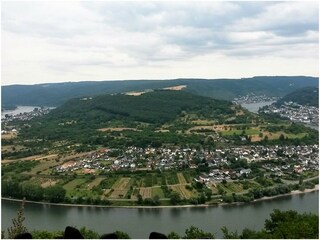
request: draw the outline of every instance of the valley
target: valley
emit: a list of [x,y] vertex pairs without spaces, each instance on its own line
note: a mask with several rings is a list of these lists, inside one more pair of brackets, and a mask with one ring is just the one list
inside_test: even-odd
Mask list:
[[264,196],[273,196],[307,188],[313,188],[318,182],[317,174],[318,170],[317,160],[318,156],[317,131],[282,119],[271,119],[250,112],[240,106],[227,101],[208,98],[180,91],[183,87],[150,91],[139,94],[118,94],[72,99],[61,106],[30,118],[7,118],[2,124],[5,134],[2,134],[2,182],[3,196],[18,198],[25,196],[28,200],[65,203],[116,206],[157,206],[193,204],[218,204],[222,202],[248,202]]

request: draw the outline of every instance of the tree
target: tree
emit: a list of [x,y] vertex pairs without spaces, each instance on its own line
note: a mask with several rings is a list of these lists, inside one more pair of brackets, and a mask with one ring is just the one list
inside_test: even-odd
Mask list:
[[285,139],[285,137],[282,133],[279,137],[279,138],[280,141],[284,141]]
[[265,222],[265,228],[268,233],[274,238],[292,238],[290,239],[299,238],[317,238],[318,240],[319,234],[319,228],[318,230],[319,219],[317,215],[313,214],[300,214],[295,211],[291,210],[287,211],[282,211],[275,209],[271,215],[271,219],[267,219]]
[[153,204],[153,205],[157,205],[155,206],[160,205],[160,197],[157,195],[156,195],[152,198]]
[[239,235],[238,235],[237,231],[233,232],[228,230],[226,226],[225,226],[221,228],[221,230],[223,234],[223,238],[226,239],[239,239]]
[[66,190],[61,186],[59,185],[54,185],[56,186],[52,186],[45,188],[44,194],[44,198],[49,201],[54,203],[58,203],[63,201],[65,197]]
[[120,231],[116,231],[115,234],[117,235],[118,239],[130,239],[130,236],[125,232]]
[[168,235],[168,239],[181,239],[181,237],[175,232],[170,232]]
[[191,228],[186,229],[184,239],[192,239],[207,238],[214,239],[214,235],[213,234],[208,232],[204,232],[204,231],[194,226],[189,227]]
[[99,239],[100,237],[100,235],[96,232],[92,230],[85,228],[87,227],[82,227],[81,229],[80,227],[80,232],[82,236],[86,239]]
[[142,204],[143,203],[143,199],[141,194],[138,194],[137,198],[138,196],[138,201],[137,202],[138,204]]
[[23,221],[25,220],[24,213],[24,209],[25,199],[24,199],[21,204],[21,206],[17,213],[17,217],[12,219],[12,223],[13,225],[7,229],[8,233],[8,238],[10,239],[14,239],[16,235],[20,234],[25,233],[27,232],[27,228],[23,225]]
[[303,183],[303,178],[302,174],[299,178],[299,185],[302,185]]
[[175,192],[171,193],[170,198],[170,200],[171,204],[176,205],[180,203],[181,202],[181,198],[179,194],[180,193]]

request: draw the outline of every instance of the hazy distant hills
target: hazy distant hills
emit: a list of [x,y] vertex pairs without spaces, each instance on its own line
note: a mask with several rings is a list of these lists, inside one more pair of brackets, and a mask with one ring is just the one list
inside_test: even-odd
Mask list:
[[70,99],[78,97],[98,95],[108,93],[118,93],[132,91],[136,91],[148,89],[155,89],[181,85],[187,85],[183,90],[192,93],[217,99],[232,100],[234,97],[252,92],[258,95],[263,94],[271,96],[283,96],[300,88],[309,86],[318,87],[318,78],[301,76],[291,77],[283,77],[275,76],[273,77],[258,77],[239,79],[216,79],[212,80],[204,79],[186,79],[164,80],[137,80],[115,81],[94,81],[74,82],[28,85],[14,85],[2,87],[2,106],[9,105],[23,105],[46,106],[55,106],[60,105]]
[[302,105],[316,106],[317,108],[319,105],[319,88],[315,87],[306,87],[297,90],[291,93],[290,93],[279,100],[278,100],[276,104],[278,105],[282,105],[285,102],[291,102],[289,101],[295,102]]

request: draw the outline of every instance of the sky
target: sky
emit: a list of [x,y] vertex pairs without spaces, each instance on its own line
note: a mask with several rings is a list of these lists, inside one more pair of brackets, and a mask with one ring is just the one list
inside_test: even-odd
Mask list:
[[296,1],[272,2],[252,1],[248,2],[240,1],[231,2],[225,1],[93,1],[2,1],[1,12],[1,85],[98,80],[170,79],[179,78],[237,78],[257,76],[293,76],[302,75],[319,77],[319,1]]

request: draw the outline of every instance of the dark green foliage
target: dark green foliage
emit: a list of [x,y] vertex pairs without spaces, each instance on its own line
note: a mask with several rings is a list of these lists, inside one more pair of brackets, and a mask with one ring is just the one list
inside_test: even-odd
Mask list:
[[39,164],[39,161],[18,161],[16,162],[15,162],[7,164],[2,164],[1,168],[1,172],[4,173],[12,172],[16,174],[24,172],[28,172],[29,171],[34,167]]
[[184,239],[198,239],[205,238],[214,239],[214,235],[213,234],[208,232],[204,232],[204,231],[196,227],[192,226],[190,228],[186,229]]
[[85,239],[99,239],[100,237],[100,235],[98,233],[86,228],[87,227],[81,227],[83,228],[79,228],[81,229],[79,230],[81,234],[84,238]]
[[120,231],[116,231],[115,234],[117,235],[118,239],[130,239],[130,237],[127,233]]
[[130,96],[121,94],[115,95],[104,95],[96,97],[91,100],[83,101],[80,99],[74,99],[67,102],[60,107],[52,111],[47,117],[47,119],[76,120],[78,125],[84,123],[99,126],[99,123],[103,123],[115,119],[115,120],[125,118],[128,120],[151,123],[163,123],[173,119],[184,110],[191,111],[200,107],[198,106],[203,106],[200,112],[207,115],[209,110],[211,110],[211,114],[219,114],[226,111],[232,114],[232,110],[227,110],[231,105],[229,102],[221,101],[194,95],[180,91],[153,91],[155,92],[146,93],[139,96]]
[[297,239],[301,238],[306,239],[319,239],[319,228],[318,230],[319,219],[317,215],[313,214],[309,214],[305,213],[301,214],[291,210],[289,211],[282,211],[275,209],[270,216],[271,218],[266,220],[264,229],[257,231],[251,230],[247,228],[243,230],[241,234],[234,232],[229,231],[225,226],[221,229],[223,233],[225,239],[271,239]]
[[39,230],[35,230],[31,232],[33,239],[53,239],[62,238],[64,233],[63,231],[53,231]]
[[304,87],[306,88],[302,88],[290,93],[282,98],[276,102],[276,105],[281,105],[285,102],[289,102],[291,101],[297,103],[301,105],[306,105],[319,107],[319,88],[315,87]]
[[56,186],[50,186],[44,189],[44,199],[49,201],[50,202],[56,203],[63,202],[63,201],[65,197],[66,191],[63,187],[59,185],[54,185]]
[[[114,95],[106,95],[98,96],[90,100],[84,101],[80,99],[71,99],[60,107],[53,110],[47,115],[40,118],[33,119],[30,123],[31,127],[22,127],[20,134],[20,139],[43,139],[44,143],[51,143],[57,140],[67,140],[72,142],[82,143],[73,149],[77,152],[81,152],[95,149],[95,146],[124,147],[134,145],[140,147],[144,147],[149,146],[158,147],[164,144],[186,145],[189,144],[210,144],[197,134],[180,134],[176,132],[190,128],[190,124],[185,123],[181,120],[177,120],[182,112],[195,114],[200,117],[212,119],[223,122],[235,113],[230,102],[203,97],[180,91],[165,91],[164,90],[146,93],[139,96],[130,96],[122,94]],[[96,129],[112,126],[116,122],[116,126],[140,128],[142,131],[127,130],[120,132],[100,132]],[[170,132],[155,132],[156,128],[162,124],[168,122],[172,123]]]
[[175,192],[172,192],[170,195],[170,203],[173,205],[178,205],[182,200],[179,193]]
[[167,237],[169,238],[167,239],[181,239],[180,235],[179,235],[175,232],[170,232]]

